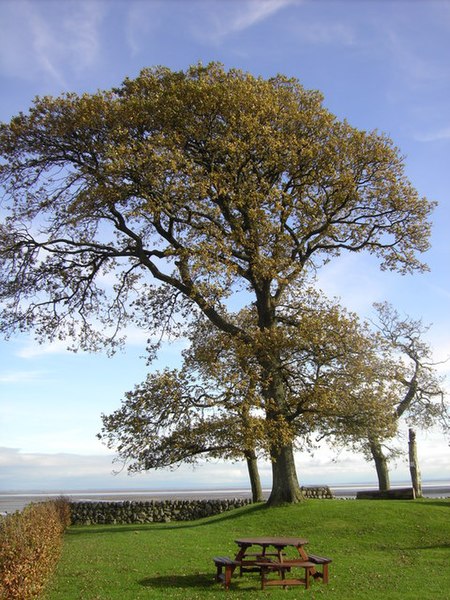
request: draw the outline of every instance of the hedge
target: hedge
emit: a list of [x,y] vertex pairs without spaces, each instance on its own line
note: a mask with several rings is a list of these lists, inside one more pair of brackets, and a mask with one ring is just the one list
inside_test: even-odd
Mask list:
[[69,504],[63,499],[29,505],[20,512],[15,512],[0,519],[0,600],[28,600],[38,597],[55,567],[59,558],[62,544],[62,534],[70,522],[70,513]]

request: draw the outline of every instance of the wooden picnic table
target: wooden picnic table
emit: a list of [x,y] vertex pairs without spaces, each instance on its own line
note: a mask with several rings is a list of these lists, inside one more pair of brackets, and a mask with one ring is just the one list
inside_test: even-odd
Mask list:
[[[215,557],[214,559],[217,569],[216,579],[224,582],[225,589],[229,589],[231,578],[235,570],[239,568],[240,576],[244,572],[259,572],[261,576],[261,585],[263,590],[266,586],[280,585],[284,587],[294,585],[303,585],[308,589],[310,578],[322,577],[324,583],[328,583],[328,565],[331,559],[314,555],[308,555],[304,547],[309,541],[299,537],[291,537],[265,536],[263,537],[253,537],[239,538],[234,541],[239,548],[234,558],[224,557]],[[287,578],[286,573],[290,573],[292,568],[305,568],[305,574],[304,578]],[[298,551],[295,558],[288,556],[286,550],[289,546]],[[280,575],[280,579],[267,579],[267,574],[276,572]],[[320,564],[324,567],[322,572],[317,572],[315,565]],[[226,570],[222,575],[222,569]]]

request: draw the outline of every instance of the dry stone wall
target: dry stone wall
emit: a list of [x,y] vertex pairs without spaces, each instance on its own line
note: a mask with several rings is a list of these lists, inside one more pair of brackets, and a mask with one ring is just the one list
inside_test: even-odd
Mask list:
[[226,511],[244,506],[251,503],[251,499],[240,499],[236,498],[221,500],[184,500],[150,501],[100,502],[71,502],[71,516],[72,524],[77,525],[112,524],[124,524],[181,521],[189,521],[222,513]]
[[335,497],[332,492],[328,486],[317,486],[315,487],[301,487],[301,491],[306,498],[327,499],[331,499]]
[[[232,498],[234,499],[188,500],[140,501],[106,502],[74,502],[70,503],[71,513],[71,522],[75,525],[116,524],[124,524],[181,521],[190,521],[218,514],[250,504],[251,499]],[[302,492],[306,498],[333,498],[333,494],[327,486],[319,487],[302,487]]]

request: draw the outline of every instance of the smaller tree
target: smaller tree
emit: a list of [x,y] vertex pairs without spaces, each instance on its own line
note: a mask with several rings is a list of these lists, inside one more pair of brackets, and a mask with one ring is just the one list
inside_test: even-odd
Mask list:
[[[433,362],[431,347],[422,339],[429,328],[423,324],[421,320],[415,320],[409,317],[404,318],[387,302],[374,304],[378,314],[377,328],[380,346],[391,364],[390,370],[395,381],[398,394],[394,409],[394,418],[399,422],[403,417],[410,428],[410,444],[412,439],[414,447],[410,449],[410,456],[416,456],[411,462],[412,482],[418,496],[422,495],[415,446],[415,434],[412,428],[419,427],[425,429],[437,424],[447,431],[449,427],[449,415],[443,387],[443,379],[438,376],[436,370],[437,363]],[[388,438],[383,438],[370,429],[367,440],[363,445],[364,450],[374,461],[376,467],[380,490],[384,491],[390,489],[390,481],[388,465],[390,459],[398,453],[388,446]]]
[[[361,436],[366,433],[369,426],[381,436],[392,432],[392,403],[389,378],[380,376],[380,366],[376,350],[356,316],[310,288],[302,290],[301,299],[288,297],[279,318],[282,324],[276,332],[260,334],[256,357],[254,344],[248,346],[212,326],[209,320],[200,317],[191,327],[189,336],[190,346],[184,353],[182,369],[152,374],[132,392],[128,393],[121,409],[108,416],[103,415],[103,430],[100,436],[134,471],[173,466],[182,462],[195,463],[200,456],[212,458],[243,459],[247,461],[254,499],[262,499],[256,460],[258,455],[272,458],[274,448],[293,443],[298,448],[313,451],[312,437],[317,433],[321,436]],[[268,399],[265,387],[272,384],[261,377],[260,361],[268,347],[277,349],[280,359],[278,376],[288,391],[285,404],[281,407],[274,406]],[[229,317],[237,327],[251,331],[254,307],[250,306]],[[365,384],[368,378],[373,382],[371,388]]]
[[198,464],[199,458],[208,459],[218,458],[236,460],[246,460],[251,485],[253,502],[263,501],[262,488],[257,465],[257,457],[255,429],[259,428],[261,419],[250,414],[249,404],[243,398],[224,389],[212,388],[198,372],[194,373],[185,363],[183,369],[167,370],[149,374],[145,381],[127,394],[121,408],[109,415],[102,415],[103,427],[98,437],[118,453],[119,459],[127,465],[130,473],[161,468],[174,468],[182,464]]

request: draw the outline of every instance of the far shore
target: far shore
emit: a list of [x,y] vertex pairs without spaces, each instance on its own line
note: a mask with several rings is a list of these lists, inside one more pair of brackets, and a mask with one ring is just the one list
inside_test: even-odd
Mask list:
[[[135,489],[127,490],[79,490],[57,491],[22,491],[0,492],[0,514],[9,513],[22,509],[27,505],[34,502],[40,502],[63,495],[74,502],[88,501],[97,502],[105,501],[112,502],[137,501],[192,500],[243,498],[251,498],[251,490],[244,488],[227,488],[211,490],[202,489],[190,490],[139,490]],[[376,484],[372,483],[353,484],[342,484],[328,485],[337,499],[355,498],[357,491],[362,490],[377,489]],[[437,481],[423,483],[423,496],[429,498],[445,498],[450,497],[450,481]],[[391,487],[411,487],[410,483],[406,482],[394,483]],[[264,497],[268,498],[271,489],[264,489]],[[305,487],[317,487],[312,484]]]

